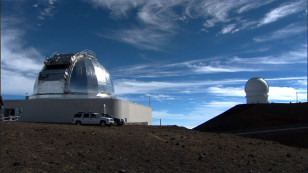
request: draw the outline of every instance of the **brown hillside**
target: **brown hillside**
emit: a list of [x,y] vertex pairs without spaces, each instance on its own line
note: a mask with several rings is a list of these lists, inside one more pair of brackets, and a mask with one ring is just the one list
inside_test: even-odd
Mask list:
[[167,126],[163,127],[153,126],[129,126],[115,127],[83,126],[52,124],[26,123],[15,122],[0,122],[0,173],[13,172],[220,172],[303,172],[308,171],[308,150],[290,147],[267,141],[252,139],[236,136],[229,134],[220,134],[194,131],[174,126]]
[[273,128],[281,126],[290,126],[308,125],[308,103],[298,103],[296,104],[248,104],[238,105],[232,108],[210,120],[194,128],[194,130],[202,131],[215,132],[245,131],[250,129],[254,129]]

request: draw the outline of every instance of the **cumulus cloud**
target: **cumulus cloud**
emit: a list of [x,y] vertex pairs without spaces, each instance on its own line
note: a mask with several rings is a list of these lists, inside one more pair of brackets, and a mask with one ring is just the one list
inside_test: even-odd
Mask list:
[[272,101],[288,101],[292,102],[296,101],[296,92],[297,92],[294,88],[290,87],[269,87],[269,100]]

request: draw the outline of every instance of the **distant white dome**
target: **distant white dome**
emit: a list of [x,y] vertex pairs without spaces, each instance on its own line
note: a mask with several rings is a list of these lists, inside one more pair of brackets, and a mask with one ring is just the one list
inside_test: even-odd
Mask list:
[[245,90],[246,94],[248,91],[249,93],[254,92],[259,92],[268,93],[269,91],[269,87],[267,83],[263,78],[258,77],[254,77],[250,79],[249,79],[245,86]]
[[269,87],[267,83],[263,78],[258,77],[254,77],[250,79],[249,79],[246,84],[245,86],[246,98],[247,104],[265,103],[268,103],[268,97]]

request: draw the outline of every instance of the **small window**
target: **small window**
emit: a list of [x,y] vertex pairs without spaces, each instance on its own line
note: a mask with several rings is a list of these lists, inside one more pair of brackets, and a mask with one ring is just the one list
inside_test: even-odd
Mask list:
[[78,112],[77,115],[76,113],[74,117],[76,118],[80,118],[81,116],[80,112],[79,114]]
[[83,118],[84,117],[85,118],[89,118],[89,114],[84,114]]
[[95,118],[96,117],[95,114],[91,114],[90,117],[91,118]]

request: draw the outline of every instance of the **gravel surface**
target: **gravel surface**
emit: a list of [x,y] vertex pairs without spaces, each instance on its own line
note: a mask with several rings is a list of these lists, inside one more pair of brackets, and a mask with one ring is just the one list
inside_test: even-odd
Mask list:
[[247,138],[226,134],[200,132],[176,126],[129,126],[115,127],[83,126],[52,124],[26,123],[16,122],[0,122],[0,172],[6,173],[7,172],[308,172],[308,149],[290,147],[273,142]]

